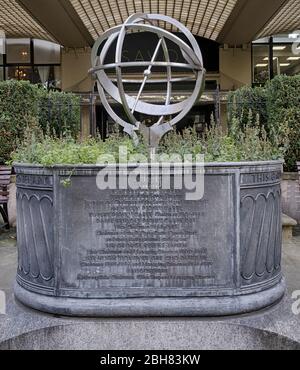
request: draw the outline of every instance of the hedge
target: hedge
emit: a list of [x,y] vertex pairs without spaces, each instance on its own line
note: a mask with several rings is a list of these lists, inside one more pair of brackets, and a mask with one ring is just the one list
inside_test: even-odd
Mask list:
[[57,136],[65,135],[67,133],[76,138],[80,130],[80,98],[73,94],[54,91],[46,92],[43,90],[39,98],[38,120],[40,125],[44,132],[49,130]]
[[253,123],[257,122],[258,115],[260,123],[265,129],[270,140],[275,141],[284,135],[287,137],[288,145],[285,156],[285,171],[291,172],[296,171],[296,162],[300,160],[300,75],[290,76],[281,75],[276,77],[263,88],[257,88],[245,87],[234,92],[230,93],[228,104],[228,121],[229,127],[235,122],[234,118],[238,118],[239,123],[242,129],[247,125],[252,125],[249,121],[249,111],[252,111]]
[[231,123],[234,117],[239,117],[242,127],[245,128],[249,123],[249,111],[251,110],[253,119],[252,124],[255,125],[256,123],[256,116],[259,115],[261,124],[266,127],[268,121],[267,112],[267,94],[265,89],[260,87],[253,88],[245,86],[240,89],[233,92],[229,93],[228,100],[228,122]]
[[79,97],[73,94],[57,92],[51,92],[25,81],[21,81],[9,80],[0,82],[0,165],[10,160],[11,154],[16,148],[19,141],[22,141],[26,127],[36,122],[44,131],[49,130],[58,136],[63,135],[66,131],[73,136],[78,135],[80,128],[80,104]]

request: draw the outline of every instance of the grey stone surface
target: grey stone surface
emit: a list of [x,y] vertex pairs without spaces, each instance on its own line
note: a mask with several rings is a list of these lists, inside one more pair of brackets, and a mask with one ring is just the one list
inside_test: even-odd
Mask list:
[[300,224],[300,193],[299,176],[296,172],[295,174],[285,174],[284,178],[282,182],[282,197],[283,201],[282,202],[283,212],[294,219]]
[[284,214],[282,216],[283,234],[283,239],[284,241],[288,241],[292,239],[293,235],[293,229],[296,225],[297,227],[297,221],[296,221],[290,217]]
[[15,285],[14,293],[17,299],[35,309],[46,312],[52,312],[54,306],[56,314],[70,316],[80,316],[85,317],[89,316],[104,317],[147,317],[183,316],[187,317],[200,316],[223,316],[244,313],[254,311],[259,307],[266,307],[270,306],[270,302],[274,303],[278,301],[284,294],[286,286],[284,280],[271,289],[257,293],[238,296],[226,297],[169,298],[166,297],[162,298],[135,298],[83,299],[59,297],[51,297],[34,293],[24,289],[18,284]]
[[297,221],[296,221],[290,217],[284,214],[283,213],[282,218],[283,226],[290,226],[292,227],[297,226]]
[[[40,349],[45,350],[54,349],[65,350],[69,349],[76,350],[120,350],[125,349],[146,350],[190,350],[216,350],[220,349],[237,350],[300,350],[300,344],[288,338],[266,331],[230,323],[210,322],[193,322],[189,320],[182,322],[174,320],[148,322],[144,321],[124,322],[81,323],[61,325],[28,333],[0,344],[0,349]],[[181,333],[179,338],[178,333]]]
[[[177,190],[171,184],[171,189],[143,190],[99,190],[96,185],[96,178],[101,166],[57,166],[50,168],[23,165],[16,166],[17,180],[18,241],[19,253],[16,295],[20,301],[32,307],[52,313],[80,316],[202,316],[219,316],[249,312],[269,306],[279,300],[285,294],[281,271],[281,194],[280,185],[282,162],[205,164],[205,189],[203,199],[191,201],[185,199],[187,189]],[[119,181],[127,179],[123,169],[131,172],[136,166],[116,168],[110,166],[109,173],[116,173]],[[71,175],[71,187],[64,187],[60,182]],[[175,175],[173,167],[169,174],[159,175],[160,182],[168,175],[173,179]]]
[[136,349],[152,350],[159,349],[179,350],[194,349],[300,349],[300,316],[293,315],[291,308],[292,302],[291,295],[295,288],[300,288],[300,237],[295,238],[283,247],[283,268],[287,280],[288,292],[280,303],[270,308],[251,314],[239,316],[214,319],[204,318],[151,318],[87,319],[71,318],[48,315],[28,308],[19,303],[14,299],[12,290],[17,263],[17,258],[15,242],[12,234],[0,235],[0,289],[5,288],[7,295],[7,315],[0,315],[0,349],[102,349],[106,350],[121,349],[125,350]]

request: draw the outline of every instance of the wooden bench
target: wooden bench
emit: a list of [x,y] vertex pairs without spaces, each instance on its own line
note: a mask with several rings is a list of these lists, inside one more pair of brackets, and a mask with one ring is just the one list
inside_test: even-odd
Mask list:
[[8,208],[9,192],[8,187],[10,183],[11,177],[11,168],[3,166],[0,166],[0,214],[1,214],[4,221],[4,227],[7,229],[11,228],[10,227],[9,223]]

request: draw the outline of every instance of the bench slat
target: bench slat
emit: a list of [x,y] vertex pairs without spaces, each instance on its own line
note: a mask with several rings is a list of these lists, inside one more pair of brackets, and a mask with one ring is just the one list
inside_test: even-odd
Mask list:
[[0,175],[0,183],[3,181],[8,181],[6,180],[10,181],[10,177],[12,176],[9,175]]
[[8,186],[10,185],[11,179],[11,168],[6,166],[0,166],[0,204],[3,205],[7,204],[9,199],[9,195]]

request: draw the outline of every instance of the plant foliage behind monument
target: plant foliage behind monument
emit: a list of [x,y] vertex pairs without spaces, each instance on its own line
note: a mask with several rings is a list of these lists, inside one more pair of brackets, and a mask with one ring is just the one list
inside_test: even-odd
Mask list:
[[24,137],[24,133],[27,127],[37,123],[42,128],[44,132],[49,131],[57,136],[63,135],[67,132],[74,137],[78,135],[80,128],[80,103],[79,98],[75,94],[56,92],[50,92],[28,82],[11,80],[9,81],[0,82],[0,164],[10,160],[11,153],[16,149],[18,142],[22,141]]
[[290,172],[297,171],[296,162],[300,160],[300,75],[291,77],[287,76],[279,76],[269,83],[267,87],[267,109],[269,125],[273,125],[275,135],[281,135],[282,126],[285,126],[288,132],[289,146],[285,156],[285,169]]
[[246,126],[254,125],[259,120],[260,124],[264,129],[267,134],[269,140],[276,146],[279,142],[288,143],[285,156],[285,170],[291,172],[296,170],[296,163],[300,158],[300,75],[296,76],[278,76],[267,84],[265,88],[258,88],[244,87],[234,92],[230,93],[228,101],[228,122],[230,128],[233,124],[238,124],[241,130],[244,130]]

